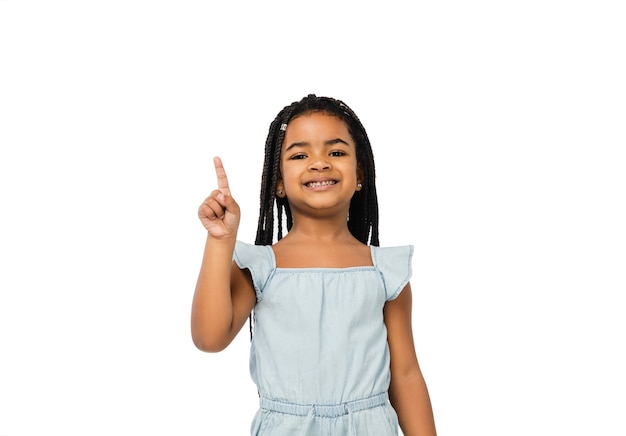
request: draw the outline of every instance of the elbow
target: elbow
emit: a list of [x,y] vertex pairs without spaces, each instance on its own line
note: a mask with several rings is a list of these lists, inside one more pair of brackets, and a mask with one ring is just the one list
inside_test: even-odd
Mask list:
[[234,337],[233,331],[231,327],[217,322],[207,322],[197,317],[192,316],[191,325],[191,334],[194,345],[200,350],[205,352],[214,353],[222,351],[231,343]]
[[195,346],[200,350],[204,352],[213,353],[222,352],[228,345],[230,342],[222,338],[214,337],[207,337],[207,335],[203,335],[192,332],[192,339]]
[[198,340],[194,339],[193,342],[196,347],[201,351],[209,353],[215,353],[223,351],[227,346],[216,341],[208,341]]

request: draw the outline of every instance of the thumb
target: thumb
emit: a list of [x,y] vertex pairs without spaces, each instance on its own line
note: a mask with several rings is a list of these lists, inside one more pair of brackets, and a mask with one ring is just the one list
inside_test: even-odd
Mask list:
[[217,199],[226,210],[232,213],[239,214],[239,206],[229,192],[225,193],[222,189],[221,192],[217,195]]

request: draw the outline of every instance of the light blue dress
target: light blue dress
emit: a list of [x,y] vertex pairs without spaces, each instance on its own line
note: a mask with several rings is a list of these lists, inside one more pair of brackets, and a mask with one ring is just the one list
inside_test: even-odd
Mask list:
[[390,359],[383,313],[384,302],[395,299],[410,279],[413,246],[371,247],[373,266],[338,268],[277,268],[273,251],[270,246],[256,246],[237,241],[234,258],[239,268],[250,270],[257,299],[254,315],[254,331],[250,357],[250,372],[260,394],[260,407],[252,423],[251,436],[318,436],[323,435],[398,436],[397,415],[388,400],[387,393],[390,381]]

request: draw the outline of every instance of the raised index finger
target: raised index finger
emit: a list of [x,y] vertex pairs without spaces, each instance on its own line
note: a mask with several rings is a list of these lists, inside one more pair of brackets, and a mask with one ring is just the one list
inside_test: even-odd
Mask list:
[[227,177],[221,159],[218,157],[214,157],[214,164],[217,177],[218,185],[219,190],[225,195],[230,195],[230,191],[229,189]]

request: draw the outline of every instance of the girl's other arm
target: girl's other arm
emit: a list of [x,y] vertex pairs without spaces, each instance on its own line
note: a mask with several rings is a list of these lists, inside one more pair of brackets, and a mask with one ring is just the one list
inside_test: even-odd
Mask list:
[[198,211],[199,218],[207,231],[207,238],[201,267],[193,299],[191,318],[191,330],[193,342],[199,349],[209,352],[221,351],[232,341],[243,325],[255,304],[256,299],[249,274],[239,269],[232,261],[240,217],[239,207],[230,194],[227,177],[220,159],[215,157],[214,161],[219,187],[203,202]]
[[426,384],[417,360],[412,331],[412,297],[410,285],[408,283],[397,298],[386,303],[384,310],[384,316],[388,334],[388,340],[391,358],[390,362],[391,376],[391,381],[389,390],[390,400],[398,415],[400,426],[405,436],[436,436],[436,432],[432,408]]

